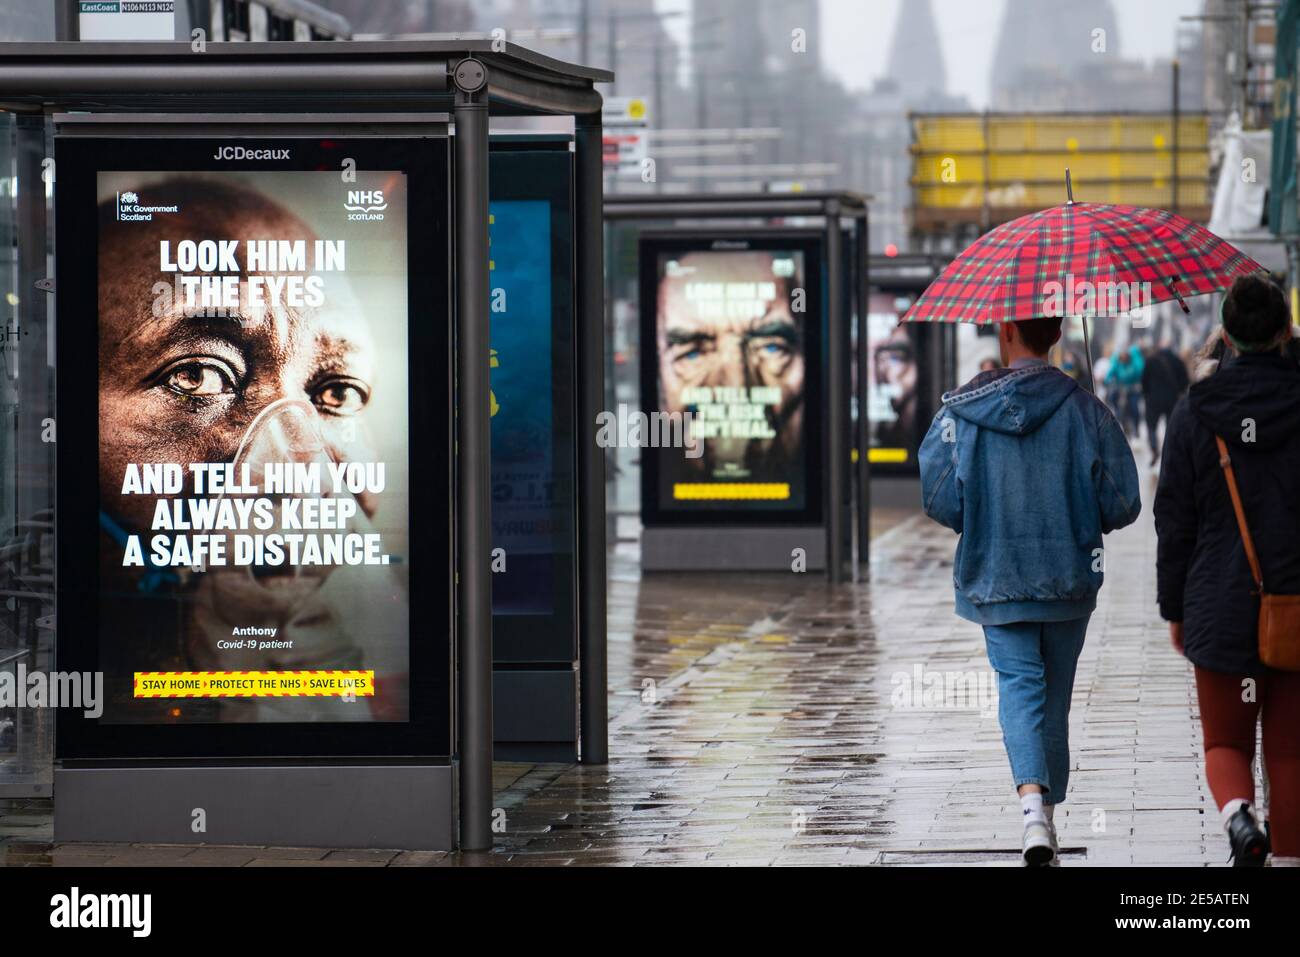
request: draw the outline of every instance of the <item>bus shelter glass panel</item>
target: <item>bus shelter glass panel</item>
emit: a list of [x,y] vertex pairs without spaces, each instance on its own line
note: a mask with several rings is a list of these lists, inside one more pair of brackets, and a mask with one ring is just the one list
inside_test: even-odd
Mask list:
[[52,186],[41,177],[46,154],[44,124],[36,117],[19,119],[0,112],[0,258],[4,295],[0,348],[3,370],[0,394],[0,591],[3,601],[0,611],[0,797],[48,796],[53,754],[53,713],[31,694],[31,676],[51,671],[55,633],[54,596],[54,454],[57,430],[53,412],[54,368],[48,292],[35,285],[48,274],[46,219]]

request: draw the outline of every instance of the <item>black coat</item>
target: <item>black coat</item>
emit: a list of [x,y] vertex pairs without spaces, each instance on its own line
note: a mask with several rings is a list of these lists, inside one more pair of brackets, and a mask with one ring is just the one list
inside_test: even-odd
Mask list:
[[1181,396],[1188,389],[1189,379],[1184,362],[1170,349],[1159,349],[1146,358],[1142,379],[1142,388],[1145,401],[1151,411],[1166,413],[1173,409]]
[[1163,619],[1184,622],[1185,653],[1194,664],[1213,671],[1244,675],[1260,671],[1257,649],[1258,600],[1214,440],[1215,433],[1226,441],[1268,592],[1282,594],[1300,594],[1300,370],[1294,361],[1274,353],[1226,359],[1212,376],[1196,384],[1174,410],[1167,429],[1154,511],[1158,542],[1158,602]]

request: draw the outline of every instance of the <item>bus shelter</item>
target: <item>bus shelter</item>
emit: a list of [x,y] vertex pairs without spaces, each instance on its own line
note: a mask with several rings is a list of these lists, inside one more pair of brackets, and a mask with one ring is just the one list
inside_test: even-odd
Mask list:
[[[777,463],[755,466],[753,448],[737,452],[746,462],[716,462],[704,476],[681,453],[645,450],[641,478],[642,560],[646,569],[783,569],[802,559],[808,568],[822,568],[831,582],[842,581],[868,563],[870,495],[866,409],[867,396],[868,198],[853,192],[800,192],[792,193],[607,195],[605,220],[637,227],[640,319],[641,403],[646,411],[671,402],[664,387],[661,302],[674,280],[669,272],[699,276],[705,289],[783,288],[791,293],[793,326],[784,345],[769,344],[769,350],[788,350],[807,392],[798,396],[798,406],[760,409],[769,422],[800,424]],[[770,387],[757,391],[750,385],[750,405],[783,402]],[[707,281],[711,270],[737,281],[752,272],[759,282]],[[737,418],[760,419],[755,411],[732,401]],[[700,415],[700,402],[684,403]],[[759,314],[768,304],[750,303]],[[743,477],[728,480],[727,468]],[[816,319],[799,318],[803,308]]]
[[[56,632],[58,672],[104,676],[98,709],[60,708],[54,782],[56,839],[482,849],[491,845],[493,675],[491,477],[491,266],[488,155],[490,117],[567,116],[574,118],[572,232],[575,423],[594,423],[603,403],[603,298],[600,83],[613,76],[491,40],[329,43],[33,43],[0,50],[0,108],[13,115],[17,174],[17,378],[23,385],[15,448],[17,515],[53,531],[53,549],[25,540],[34,567],[57,554],[43,593],[39,575],[20,586],[42,626]],[[592,428],[574,426],[581,761],[606,762],[604,461]]]

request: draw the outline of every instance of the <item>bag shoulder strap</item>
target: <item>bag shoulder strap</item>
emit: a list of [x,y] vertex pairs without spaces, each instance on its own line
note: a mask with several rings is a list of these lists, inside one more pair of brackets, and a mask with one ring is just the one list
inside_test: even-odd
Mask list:
[[1249,529],[1229,453],[1227,446],[1222,437],[1215,435],[1220,457],[1219,463],[1224,473],[1251,572],[1261,594],[1264,592],[1262,571]]

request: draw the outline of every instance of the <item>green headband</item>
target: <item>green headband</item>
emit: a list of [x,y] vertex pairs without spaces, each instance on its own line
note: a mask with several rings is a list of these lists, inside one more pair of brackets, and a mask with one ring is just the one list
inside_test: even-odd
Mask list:
[[1220,303],[1220,324],[1222,332],[1234,349],[1241,353],[1255,353],[1267,351],[1276,348],[1283,340],[1283,335],[1290,332],[1289,325],[1280,333],[1268,342],[1257,344],[1251,344],[1240,341],[1227,330],[1223,320],[1223,309],[1226,302],[1226,296]]

